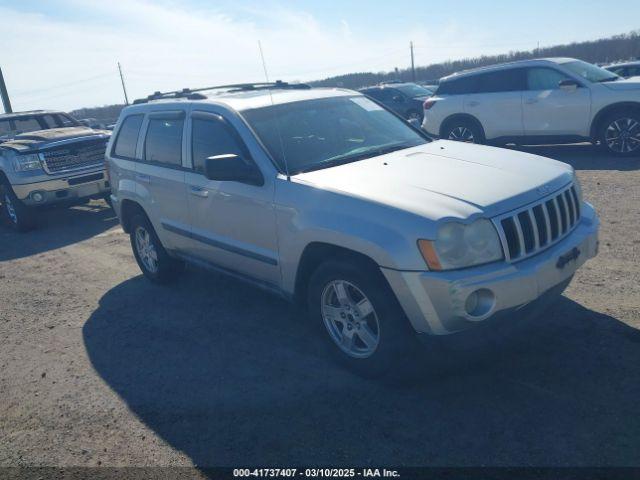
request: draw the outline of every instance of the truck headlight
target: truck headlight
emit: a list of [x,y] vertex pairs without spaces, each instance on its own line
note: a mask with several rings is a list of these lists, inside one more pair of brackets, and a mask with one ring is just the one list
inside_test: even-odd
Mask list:
[[17,155],[14,160],[14,169],[16,172],[42,169],[41,161],[38,154],[28,154],[24,155]]
[[474,266],[500,260],[504,257],[502,247],[496,230],[491,221],[487,219],[480,219],[468,225],[455,222],[444,223],[439,227],[436,240],[418,240],[418,246],[424,259],[431,270],[448,270]]

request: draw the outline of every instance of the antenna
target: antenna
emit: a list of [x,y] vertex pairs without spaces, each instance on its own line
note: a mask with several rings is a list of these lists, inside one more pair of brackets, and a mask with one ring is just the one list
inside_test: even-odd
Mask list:
[[129,103],[126,88],[121,66],[120,62],[117,63],[120,76],[123,90],[126,104],[128,107]]
[[[278,117],[274,114],[275,120],[276,128],[280,142],[281,152],[284,164],[287,181],[290,181],[290,177],[283,140],[280,128],[280,123]],[[258,40],[258,45],[266,81],[269,84],[269,78],[267,70],[266,63],[264,56],[263,51],[260,40]],[[272,107],[276,106],[275,105],[272,94],[272,90],[269,88],[269,94]]]

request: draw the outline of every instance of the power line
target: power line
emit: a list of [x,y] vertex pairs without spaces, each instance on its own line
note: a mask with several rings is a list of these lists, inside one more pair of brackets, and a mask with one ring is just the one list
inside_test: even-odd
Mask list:
[[32,90],[20,90],[13,92],[17,95],[22,96],[29,96],[35,93],[46,92],[79,84],[115,75],[114,72],[107,73],[82,79],[74,80],[76,81],[51,86]]

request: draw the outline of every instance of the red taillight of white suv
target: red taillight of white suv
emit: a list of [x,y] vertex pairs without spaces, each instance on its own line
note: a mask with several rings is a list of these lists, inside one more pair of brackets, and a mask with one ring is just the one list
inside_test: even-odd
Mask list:
[[423,108],[424,110],[428,110],[433,107],[433,106],[436,102],[436,101],[430,98],[424,101]]

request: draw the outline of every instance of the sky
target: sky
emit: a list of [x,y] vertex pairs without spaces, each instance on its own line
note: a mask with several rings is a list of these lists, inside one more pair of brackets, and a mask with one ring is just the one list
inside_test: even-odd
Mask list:
[[0,63],[15,111],[40,108],[71,110],[76,108],[122,103],[124,99],[117,64],[121,64],[130,101],[156,91],[266,80],[258,44],[262,45],[269,80],[308,81],[356,71],[384,71],[410,66],[409,43],[414,42],[416,65],[426,65],[444,60],[530,49],[575,41],[589,40],[640,29],[640,0],[616,0],[616,11],[625,13],[604,21],[602,1],[580,0],[538,0],[534,2],[463,0],[450,1],[412,0],[380,1],[294,0],[0,0]]

